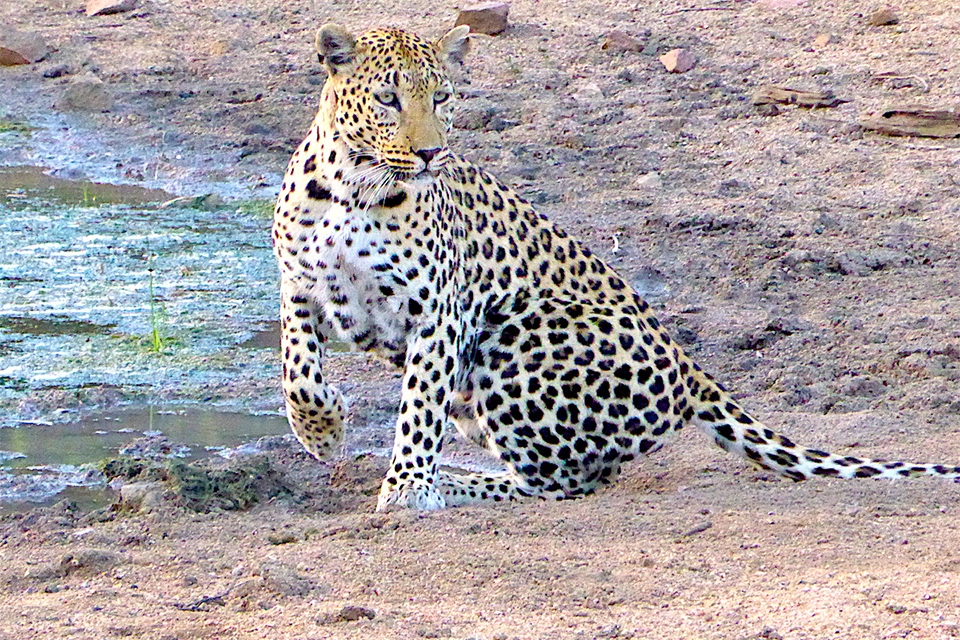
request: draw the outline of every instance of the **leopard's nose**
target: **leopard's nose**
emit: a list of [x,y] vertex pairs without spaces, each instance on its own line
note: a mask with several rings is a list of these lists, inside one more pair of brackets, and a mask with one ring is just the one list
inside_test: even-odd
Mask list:
[[415,155],[422,159],[428,166],[430,162],[441,150],[440,148],[432,148],[430,149],[423,149],[415,151]]

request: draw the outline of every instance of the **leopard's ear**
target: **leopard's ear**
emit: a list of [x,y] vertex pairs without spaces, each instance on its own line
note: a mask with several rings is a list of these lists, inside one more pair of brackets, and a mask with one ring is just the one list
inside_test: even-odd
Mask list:
[[318,30],[315,44],[320,62],[326,66],[331,75],[335,75],[344,68],[349,66],[356,60],[356,40],[352,34],[339,24],[327,23]]
[[471,47],[470,34],[470,28],[466,25],[461,25],[452,29],[439,40],[435,45],[443,61],[447,64],[452,66],[462,64]]

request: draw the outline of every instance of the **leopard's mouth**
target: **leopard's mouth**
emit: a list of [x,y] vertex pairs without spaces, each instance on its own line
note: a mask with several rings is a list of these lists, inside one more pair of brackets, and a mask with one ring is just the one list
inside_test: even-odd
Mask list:
[[441,170],[426,168],[418,172],[412,171],[397,172],[397,181],[413,187],[422,187],[430,184],[440,176]]

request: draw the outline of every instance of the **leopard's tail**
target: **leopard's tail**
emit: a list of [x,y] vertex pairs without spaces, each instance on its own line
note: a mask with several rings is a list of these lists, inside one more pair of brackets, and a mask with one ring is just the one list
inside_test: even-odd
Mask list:
[[747,414],[721,385],[704,372],[698,370],[697,383],[691,390],[690,397],[698,424],[716,444],[725,450],[740,456],[755,465],[799,482],[814,476],[845,478],[900,478],[927,475],[943,477],[960,482],[960,466],[937,464],[918,464],[905,462],[842,456],[796,444],[785,436],[770,429]]

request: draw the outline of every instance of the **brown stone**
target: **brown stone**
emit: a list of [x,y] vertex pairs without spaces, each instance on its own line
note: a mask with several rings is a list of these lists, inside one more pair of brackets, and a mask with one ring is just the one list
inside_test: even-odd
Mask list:
[[696,59],[691,53],[684,49],[674,49],[659,57],[659,59],[669,73],[684,73],[694,68],[696,64]]
[[165,488],[163,482],[153,481],[125,483],[120,490],[120,505],[129,511],[146,513],[160,508],[163,503]]
[[621,31],[614,30],[606,34],[601,49],[616,53],[625,52],[641,52],[644,48],[644,44],[631,36]]
[[469,26],[472,32],[493,35],[503,32],[508,26],[508,18],[509,4],[496,2],[481,3],[466,5],[459,12],[455,26],[465,25]]
[[348,605],[343,607],[339,613],[340,620],[345,621],[356,621],[364,618],[372,620],[376,617],[376,612],[373,610],[368,608],[357,606]]
[[88,0],[85,14],[89,17],[100,15],[105,15],[124,12],[134,9],[137,5],[137,0]]
[[8,66],[28,64],[42,60],[49,53],[50,49],[42,37],[37,34],[22,32],[12,29],[0,30],[0,66]]
[[824,47],[830,44],[833,44],[837,42],[837,38],[831,34],[823,33],[816,36],[814,40],[814,45],[818,47]]
[[773,117],[779,115],[780,111],[776,104],[769,103],[771,104],[763,104],[757,105],[757,111],[760,115],[768,117]]
[[875,26],[884,26],[897,24],[899,21],[899,17],[895,9],[888,7],[877,10],[868,17],[868,24]]
[[762,85],[755,92],[752,98],[753,105],[780,104],[791,104],[807,108],[826,108],[835,107],[848,101],[835,96],[833,92],[828,90],[820,91],[806,91],[773,85]]
[[909,106],[889,109],[876,116],[867,118],[861,121],[863,128],[885,135],[896,136],[907,136],[941,138],[953,138],[960,137],[960,109],[947,107],[935,108],[920,106]]

